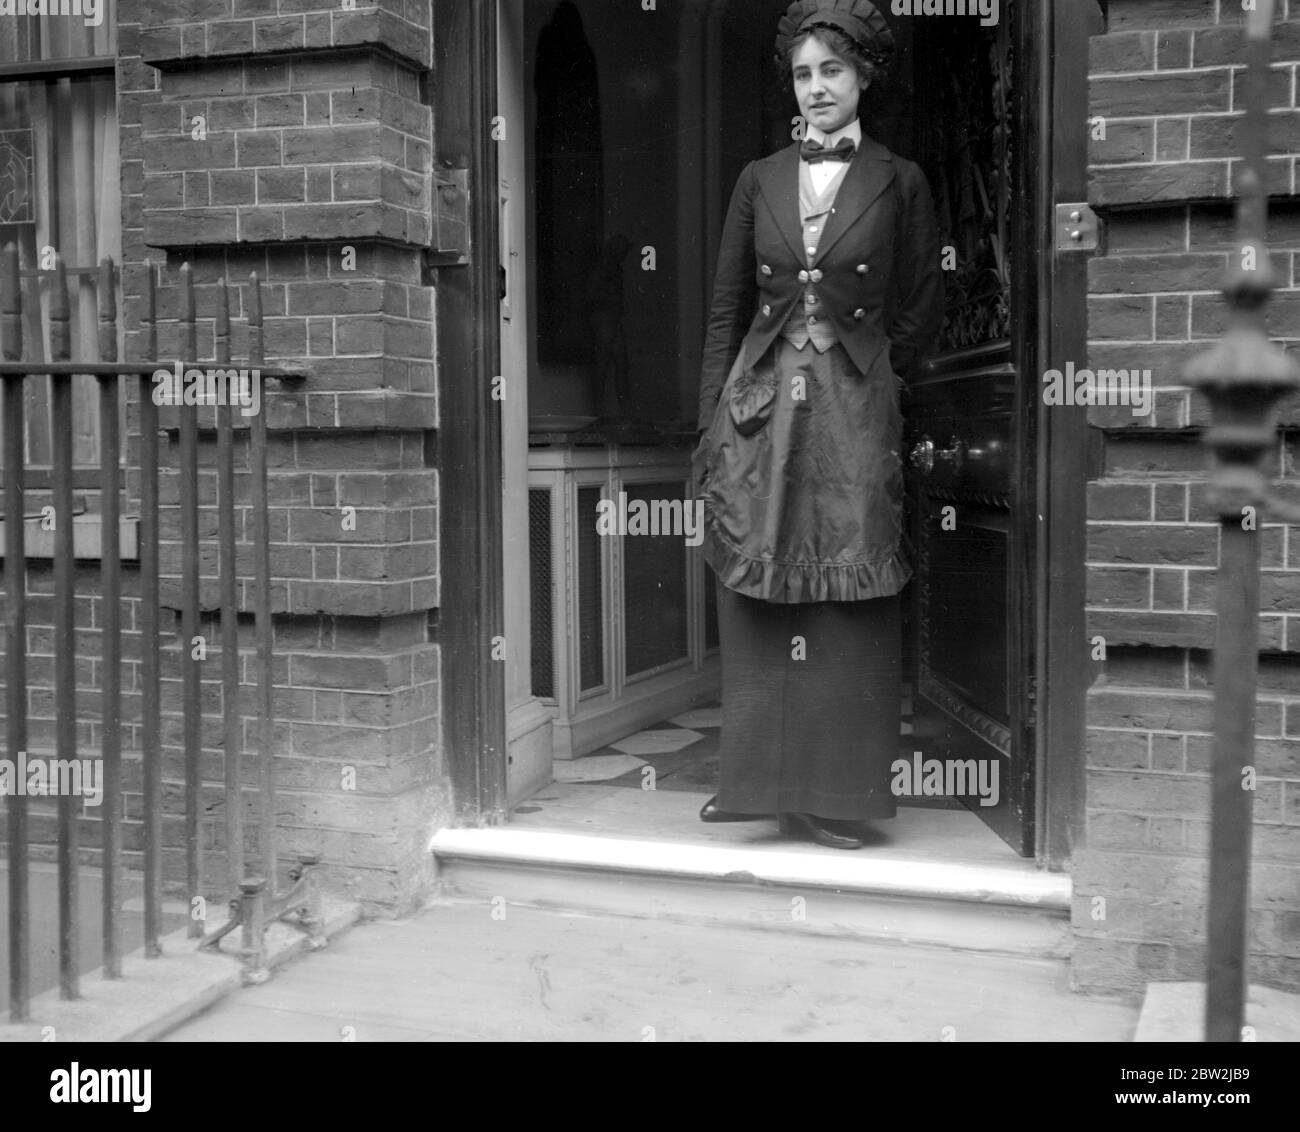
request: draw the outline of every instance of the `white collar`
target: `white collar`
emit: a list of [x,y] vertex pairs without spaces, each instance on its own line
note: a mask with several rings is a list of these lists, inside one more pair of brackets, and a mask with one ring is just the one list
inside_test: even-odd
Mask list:
[[835,146],[841,139],[848,138],[853,142],[856,148],[860,148],[862,140],[862,128],[860,119],[855,119],[834,134],[826,135],[816,127],[809,124],[806,133],[808,139],[817,142],[825,147]]

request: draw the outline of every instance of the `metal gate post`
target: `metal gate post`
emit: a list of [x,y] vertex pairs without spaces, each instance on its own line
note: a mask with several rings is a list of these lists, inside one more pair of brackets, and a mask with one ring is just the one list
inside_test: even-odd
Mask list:
[[1248,919],[1253,789],[1253,765],[1258,648],[1260,529],[1265,505],[1288,521],[1300,521],[1293,509],[1269,498],[1268,457],[1276,447],[1279,403],[1287,394],[1300,391],[1300,369],[1266,334],[1264,310],[1276,282],[1267,249],[1267,166],[1268,82],[1273,0],[1260,0],[1247,25],[1248,61],[1244,117],[1241,123],[1243,157],[1237,214],[1239,241],[1224,292],[1231,312],[1229,328],[1218,344],[1187,369],[1188,382],[1205,394],[1211,406],[1211,424],[1204,437],[1213,457],[1208,497],[1220,518],[1220,546],[1216,601],[1217,625],[1213,675],[1214,705],[1205,1040],[1241,1041],[1247,985]]

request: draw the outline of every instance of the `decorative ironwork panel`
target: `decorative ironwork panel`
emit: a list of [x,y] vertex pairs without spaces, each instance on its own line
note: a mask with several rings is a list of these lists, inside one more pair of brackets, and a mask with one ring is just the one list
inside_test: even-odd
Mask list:
[[935,126],[921,141],[922,161],[931,182],[944,245],[950,258],[945,264],[945,321],[939,352],[949,352],[1010,338],[1010,221],[1016,87],[1009,2],[1005,16],[991,29],[963,20],[936,21],[924,52],[944,61],[932,86],[924,119]]
[[35,223],[34,194],[33,134],[31,129],[0,130],[0,224]]

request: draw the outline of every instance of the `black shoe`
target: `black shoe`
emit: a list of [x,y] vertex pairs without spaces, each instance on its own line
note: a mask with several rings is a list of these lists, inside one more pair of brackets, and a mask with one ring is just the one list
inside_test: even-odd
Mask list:
[[863,849],[865,841],[850,829],[850,824],[816,817],[810,814],[794,813],[784,813],[779,816],[780,833],[806,838],[826,847],[848,850]]
[[765,815],[731,812],[722,810],[717,807],[717,796],[715,795],[707,801],[701,809],[699,815],[701,821],[708,823],[738,822],[760,820]]
[[854,822],[844,823],[863,843],[864,847],[886,844],[891,840],[887,833],[872,822],[866,821],[856,821]]

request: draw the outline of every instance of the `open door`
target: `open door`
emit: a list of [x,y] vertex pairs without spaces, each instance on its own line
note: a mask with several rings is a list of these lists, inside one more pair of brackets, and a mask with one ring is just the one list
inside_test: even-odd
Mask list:
[[[633,689],[634,665],[626,661],[628,570],[614,551],[584,551],[582,520],[593,498],[616,497],[625,480],[671,484],[691,444],[707,303],[727,199],[744,164],[789,143],[796,106],[772,70],[772,36],[788,0],[708,0],[670,20],[652,12],[616,16],[599,0],[499,0],[499,42],[501,363],[509,392],[502,406],[509,800],[512,805],[549,781],[551,760],[567,742],[578,755],[579,726],[566,720],[562,675],[571,669],[578,706]],[[1051,3],[1008,0],[992,28],[973,18],[890,17],[898,47],[892,77],[864,98],[865,132],[925,169],[948,250],[947,317],[940,355],[914,384],[906,405],[909,524],[916,574],[904,594],[908,631],[904,657],[912,688],[911,734],[900,736],[900,755],[951,764],[974,760],[996,790],[950,790],[1021,855],[1034,855],[1041,794],[1037,676],[1045,623],[1040,536],[1040,380],[1051,345],[1048,241],[1053,200],[1048,126]],[[684,609],[683,631],[639,685],[652,710],[709,672],[713,647],[707,585],[666,554],[650,580],[655,610]],[[626,246],[627,259],[608,259],[627,296],[618,320],[628,384],[591,385],[600,319],[584,334],[565,330],[599,293],[575,282],[604,270],[599,252]],[[538,456],[538,415],[598,423]],[[539,185],[580,185],[580,200],[562,193],[571,213],[591,197],[589,221],[564,227]],[[572,100],[589,109],[599,92],[599,112],[565,116],[562,137],[542,127]],[[601,171],[574,181],[563,161]],[[562,41],[560,84],[549,62]],[[571,631],[556,632],[557,620],[575,611]],[[614,454],[601,464],[592,453],[602,444]]]
[[917,83],[918,159],[930,177],[946,248],[946,320],[939,352],[913,390],[906,412],[910,513],[917,571],[909,602],[914,742],[921,770],[943,766],[946,791],[972,810],[1022,856],[1035,852],[1036,603],[1038,336],[1046,295],[1036,284],[1043,239],[1041,178],[1051,174],[1040,150],[1039,97],[1046,59],[1037,5],[1020,0],[1003,6],[1001,22],[985,29],[977,21],[933,20],[916,29],[915,58],[941,60],[928,83]]
[[499,236],[498,284],[501,370],[502,487],[504,607],[505,643],[502,658],[505,670],[507,807],[512,807],[551,781],[552,735],[551,714],[534,692],[533,669],[550,665],[549,646],[535,631],[532,602],[550,602],[552,581],[547,571],[528,568],[538,560],[528,478],[528,444],[530,328],[535,318],[527,275],[530,264],[528,249],[529,171],[527,136],[526,86],[528,77],[524,44],[524,9],[518,0],[501,0],[497,4],[498,91],[495,135],[498,155],[497,215]]

